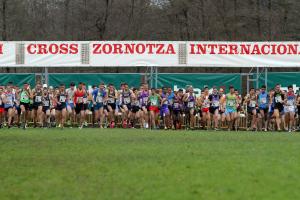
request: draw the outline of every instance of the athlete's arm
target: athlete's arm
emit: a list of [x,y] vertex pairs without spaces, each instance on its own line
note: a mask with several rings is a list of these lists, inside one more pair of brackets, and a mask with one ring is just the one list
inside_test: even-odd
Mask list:
[[7,103],[6,95],[2,94],[1,97],[4,104]]
[[74,102],[74,106],[76,106],[77,100],[77,89],[74,93],[73,102]]

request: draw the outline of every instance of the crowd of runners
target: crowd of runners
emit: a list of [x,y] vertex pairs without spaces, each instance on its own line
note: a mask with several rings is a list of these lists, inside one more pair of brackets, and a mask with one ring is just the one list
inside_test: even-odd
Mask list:
[[226,94],[224,89],[215,87],[210,90],[206,86],[200,94],[196,95],[192,87],[175,91],[170,87],[156,88],[149,88],[147,84],[143,84],[138,88],[130,88],[128,84],[122,83],[118,89],[112,83],[107,86],[103,83],[88,89],[83,82],[76,85],[72,83],[67,87],[63,84],[55,88],[38,83],[32,88],[27,82],[20,88],[9,83],[4,87],[0,87],[0,122],[1,128],[8,127],[17,127],[25,129],[29,126],[48,128],[55,127],[64,128],[65,126],[82,128],[87,126],[88,121],[93,127],[106,128],[113,128],[117,127],[128,128],[163,129],[193,129],[198,128],[210,130],[218,130],[222,129],[235,130],[240,129],[241,118],[246,118],[246,130],[279,131],[283,130],[291,132],[298,129],[300,112],[300,95],[295,94],[291,85],[286,92],[282,90],[279,84],[267,92],[265,85],[258,89],[251,88],[248,94],[243,96],[231,85]]

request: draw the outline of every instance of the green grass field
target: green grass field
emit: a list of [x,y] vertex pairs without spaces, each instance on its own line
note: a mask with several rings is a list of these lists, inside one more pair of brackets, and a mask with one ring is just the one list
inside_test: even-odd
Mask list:
[[126,199],[130,200],[137,199],[145,200],[170,199],[184,200],[189,199],[221,200],[250,199],[290,200],[300,199],[300,133],[279,133],[221,132],[204,132],[127,130],[116,129],[112,130],[86,129],[82,130],[74,129],[56,130],[30,129],[25,131],[16,129],[10,130],[2,130],[0,132],[0,199],[67,199],[71,200],[82,199]]

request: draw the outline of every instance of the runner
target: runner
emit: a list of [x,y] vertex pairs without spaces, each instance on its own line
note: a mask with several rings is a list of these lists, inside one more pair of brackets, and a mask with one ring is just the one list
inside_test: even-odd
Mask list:
[[55,96],[56,96],[55,102],[56,100],[56,106],[57,120],[59,124],[58,128],[59,126],[62,130],[64,128],[66,116],[67,113],[66,108],[67,94],[65,90],[65,85],[63,84],[61,84],[58,91]]
[[1,85],[0,90],[0,129],[3,128],[4,117],[5,115],[4,116],[5,112],[3,98],[4,93],[4,89]]
[[93,98],[95,114],[95,121],[98,122],[100,128],[103,128],[103,123],[104,115],[103,111],[104,105],[104,101],[106,96],[106,92],[104,83],[101,83],[99,86],[99,88],[96,88],[93,92]]
[[20,117],[21,113],[20,102],[20,91],[21,91],[18,86],[16,86],[14,87],[15,97],[14,107],[15,107],[14,119],[19,129],[20,127]]
[[142,124],[144,128],[148,129],[149,128],[148,119],[149,121],[148,112],[148,105],[149,91],[148,84],[142,84],[140,90],[141,88],[140,92],[139,97],[141,109],[142,113],[141,111]]
[[118,99],[118,94],[113,84],[109,84],[108,86],[108,90],[106,95],[107,101],[107,109],[109,116],[109,120],[110,128],[114,128],[115,126],[115,118],[116,102],[117,97]]
[[219,93],[218,92],[217,88],[214,85],[213,90],[211,95],[209,95],[210,106],[209,110],[212,115],[213,115],[214,125],[214,130],[217,131],[219,127],[220,113],[219,115],[220,105],[220,101],[221,97]]
[[56,111],[55,109],[56,107],[55,92],[54,88],[51,85],[49,88],[50,105],[50,121],[51,127],[56,127]]
[[[86,91],[83,97],[83,108],[85,113],[84,116],[84,126],[87,127],[88,125],[87,120],[88,122],[88,118],[90,111],[90,102],[92,101],[92,97],[91,93],[87,87],[85,83],[82,83],[82,88]],[[92,119],[93,121],[93,118]]]
[[286,127],[284,128],[289,132],[294,131],[295,129],[294,125],[295,119],[295,115],[296,97],[293,88],[293,86],[288,86],[288,91],[286,95],[285,94],[284,104],[286,105],[285,116]]
[[[241,95],[240,95],[238,90],[236,88],[235,90],[235,94],[237,98],[237,112],[235,120],[236,121],[232,124],[236,124],[236,130],[240,129],[239,128],[240,121],[241,115],[242,110],[243,112],[242,102],[243,104],[242,100],[243,100]],[[234,130],[234,127],[233,128]]]
[[171,87],[169,87],[167,88],[168,98],[168,103],[169,103],[168,107],[170,114],[170,127],[171,125],[173,130],[174,129],[176,128],[174,126],[173,123],[171,123],[173,121],[172,116],[173,118],[173,103],[175,95]]
[[[139,91],[135,88],[133,88],[132,102],[131,109],[132,115],[130,116],[131,120],[131,127],[134,128],[138,121],[141,117],[140,116],[141,111],[140,102],[138,97],[139,95]],[[140,122],[140,128],[142,128],[142,124]]]
[[257,105],[257,96],[254,88],[251,88],[248,95],[246,96],[244,104],[245,103],[247,105],[247,109],[248,113],[252,116],[251,127],[252,131],[257,131],[257,109],[256,111]]
[[70,89],[69,87],[66,91],[68,99],[67,100],[67,112],[68,124],[72,126],[71,127],[74,125],[76,117],[75,109],[74,104],[74,99],[75,87],[75,83],[73,82],[70,83]]
[[173,104],[172,109],[173,107],[173,125],[175,129],[175,130],[180,129],[181,129],[183,118],[182,120],[183,109],[184,107],[183,102],[183,98],[184,94],[183,93],[183,89],[179,89],[177,93],[174,95]]
[[120,109],[122,113],[122,118],[123,128],[126,128],[129,122],[131,111],[131,106],[132,92],[129,88],[128,84],[126,83],[123,84],[123,89],[121,90],[120,97],[120,102],[121,104]]
[[225,102],[225,111],[226,119],[228,123],[228,130],[229,132],[232,128],[233,127],[237,128],[236,124],[234,124],[236,118],[237,110],[237,97],[235,94],[234,87],[232,86],[229,87],[230,92],[223,97],[222,96],[221,103],[224,104]]
[[262,130],[267,131],[268,125],[268,107],[269,107],[268,103],[270,98],[267,92],[266,91],[266,87],[267,86],[263,85],[260,90],[260,93],[258,95],[258,106],[262,123]]
[[159,107],[161,100],[161,98],[157,93],[155,88],[152,88],[151,91],[149,98],[148,102],[149,100],[150,121],[151,123],[150,128],[153,129],[158,129],[159,124],[157,122],[158,116],[160,112]]
[[51,101],[48,89],[46,88],[48,87],[44,87],[43,92],[42,102],[43,104],[43,115],[44,113],[43,118],[43,127],[45,127],[50,128],[51,126],[50,119],[51,115],[50,111]]
[[[225,109],[226,105],[224,100],[224,103],[222,103],[220,102],[220,107],[219,111],[221,120],[221,124],[220,127],[224,126],[225,125],[226,117],[225,113]],[[226,94],[225,96],[224,89],[222,88],[219,89],[220,100],[223,98],[225,98]]]
[[160,97],[161,97],[161,105],[160,112],[161,118],[163,121],[164,128],[165,130],[170,129],[172,125],[171,124],[169,105],[169,101],[168,100],[169,94],[167,90],[167,88],[163,88],[163,89],[162,93]]
[[37,123],[39,127],[42,127],[43,115],[42,109],[43,107],[42,102],[42,98],[43,94],[42,87],[41,83],[37,83],[36,87],[32,90],[32,94],[31,95],[33,100],[34,124],[35,128],[37,125]]
[[30,97],[31,91],[28,83],[24,83],[23,85],[23,89],[21,89],[20,94],[20,105],[21,113],[20,120],[22,124],[23,129],[26,129],[27,127],[27,122],[29,117]]
[[193,130],[195,126],[195,108],[196,98],[194,94],[193,88],[191,87],[190,86],[187,90],[186,94],[184,95],[183,100],[185,103],[186,113],[186,126],[188,126]]
[[201,104],[202,118],[203,128],[207,127],[205,128],[208,130],[209,130],[211,126],[211,119],[209,110],[210,108],[210,102],[211,104],[209,97],[209,91],[208,87],[205,87],[204,90],[203,95],[201,95],[200,100]]
[[74,103],[76,115],[79,115],[80,113],[79,128],[80,129],[82,129],[84,124],[85,116],[84,98],[86,95],[86,91],[83,87],[83,83],[81,82],[80,82],[77,89],[74,94]]
[[14,108],[15,94],[13,92],[13,88],[12,83],[8,83],[7,88],[6,86],[6,90],[3,95],[2,93],[2,98],[4,105],[5,112],[7,116],[7,124],[8,128],[11,128],[12,126],[12,121],[14,114]]
[[283,113],[284,109],[283,105],[283,101],[285,97],[283,92],[281,91],[280,86],[279,84],[276,84],[273,96],[271,98],[274,103],[274,114],[276,122],[276,126],[278,131],[281,131],[281,117],[280,117]]

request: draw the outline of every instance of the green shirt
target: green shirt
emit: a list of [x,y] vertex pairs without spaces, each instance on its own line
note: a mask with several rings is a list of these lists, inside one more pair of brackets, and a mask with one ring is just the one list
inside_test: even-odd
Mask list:
[[226,108],[236,109],[236,102],[237,104],[236,100],[236,96],[237,95],[228,93],[226,96]]
[[30,102],[29,93],[28,92],[23,90],[21,93],[20,98],[20,102],[25,103],[29,103]]
[[157,95],[152,95],[149,97],[150,101],[150,105],[153,106],[159,106],[159,96]]

